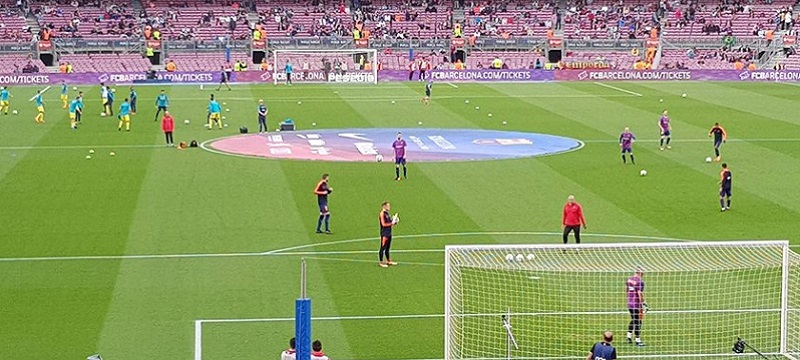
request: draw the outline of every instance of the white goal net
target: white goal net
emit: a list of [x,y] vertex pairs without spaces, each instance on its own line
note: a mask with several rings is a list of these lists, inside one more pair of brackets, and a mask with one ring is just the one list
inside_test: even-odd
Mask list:
[[378,68],[377,51],[373,49],[325,50],[291,50],[275,49],[273,53],[273,84],[282,84],[290,82],[287,73],[287,63],[291,68],[291,83],[356,83],[377,84]]
[[[600,341],[603,331],[610,330],[615,334],[614,343],[620,358],[736,358],[757,356],[753,348],[768,356],[793,359],[800,355],[800,274],[800,255],[791,251],[786,241],[755,241],[751,242],[697,242],[628,244],[446,246],[445,259],[445,359],[581,359],[586,357],[593,343]],[[641,320],[642,347],[625,343],[632,317],[629,311],[626,282],[637,270],[643,270],[644,299],[650,307]],[[738,337],[749,345],[743,354],[734,354],[732,348]]]

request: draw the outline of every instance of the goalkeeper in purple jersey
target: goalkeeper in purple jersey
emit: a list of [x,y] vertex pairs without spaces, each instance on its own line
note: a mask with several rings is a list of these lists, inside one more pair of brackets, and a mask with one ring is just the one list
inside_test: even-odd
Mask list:
[[627,342],[632,343],[634,339],[637,346],[642,346],[646,345],[641,340],[641,329],[644,314],[647,312],[648,308],[644,298],[644,293],[645,285],[642,279],[643,274],[643,270],[639,268],[636,270],[634,275],[627,278],[626,283],[626,288],[627,304],[631,319],[628,327],[627,336]]
[[623,164],[627,163],[625,154],[628,153],[630,157],[632,164],[635,164],[635,161],[632,149],[632,145],[636,138],[634,134],[630,132],[630,128],[626,127],[619,137],[619,145],[621,149]]
[[659,121],[660,139],[660,150],[664,151],[666,142],[666,149],[671,149],[670,143],[671,141],[671,128],[670,119],[668,115],[668,111],[664,110],[661,117]]
[[405,141],[402,137],[402,133],[398,133],[397,138],[392,145],[394,151],[395,157],[395,170],[396,176],[395,180],[401,180],[400,173],[400,167],[402,164],[403,174],[403,178],[407,180],[407,172],[405,150],[407,145]]

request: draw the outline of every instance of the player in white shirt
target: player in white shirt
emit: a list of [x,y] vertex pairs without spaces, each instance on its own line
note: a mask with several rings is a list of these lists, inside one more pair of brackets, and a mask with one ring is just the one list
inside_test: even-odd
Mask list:
[[103,113],[109,115],[112,113],[111,108],[109,101],[108,96],[109,91],[107,85],[106,87],[104,83],[101,83],[101,97],[102,101]]
[[308,62],[304,60],[302,64],[302,71],[305,77],[309,73],[310,69],[309,63]]
[[289,340],[289,345],[290,345],[289,349],[283,351],[281,355],[281,360],[295,360],[296,358],[296,341],[294,337]]
[[310,358],[312,360],[330,360],[330,359],[322,350],[322,344],[320,340],[315,340],[312,344],[312,350]]

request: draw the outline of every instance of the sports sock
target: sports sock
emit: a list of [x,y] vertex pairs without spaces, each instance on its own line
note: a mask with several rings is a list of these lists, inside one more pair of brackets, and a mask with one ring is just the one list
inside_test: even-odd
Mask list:
[[400,177],[399,168],[400,167],[396,167],[395,170],[396,174],[396,178],[399,178]]
[[330,231],[329,225],[330,215],[331,214],[328,214],[324,216],[325,231]]
[[727,206],[729,209],[731,205],[731,201],[729,198],[727,201]]
[[118,125],[118,129],[121,129],[123,124],[123,121],[119,121]]
[[671,140],[671,137],[667,137],[666,142],[667,145],[669,145]]
[[720,155],[720,153],[718,148],[715,148],[715,154],[718,158]]
[[640,338],[638,337],[636,337],[635,341],[636,343],[640,343],[642,342]]
[[664,144],[664,140],[663,136],[660,140],[660,146],[663,146]]
[[622,155],[623,164],[624,163],[628,162],[627,161],[625,155]]
[[629,330],[629,332],[627,332],[627,339],[631,339],[632,338],[632,334]]
[[318,232],[321,231],[322,222],[323,222],[324,215],[319,215],[316,231]]
[[631,160],[632,164],[635,164],[635,160],[634,155],[630,155]]
[[125,123],[126,127],[126,131],[129,131],[130,129],[130,122],[127,122]]
[[403,166],[403,174],[404,178],[407,178],[407,170],[406,166]]
[[720,200],[720,204],[721,208],[725,208],[725,204],[724,199],[721,198]]

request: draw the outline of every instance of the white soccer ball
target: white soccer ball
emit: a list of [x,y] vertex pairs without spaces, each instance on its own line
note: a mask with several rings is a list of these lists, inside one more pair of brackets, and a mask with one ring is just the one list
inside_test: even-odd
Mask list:
[[521,254],[518,254],[516,257],[516,261],[519,262],[524,262],[525,258],[525,256]]
[[190,120],[189,119],[185,119],[184,122],[185,125],[189,125],[190,124]]
[[230,112],[230,109],[228,108],[225,109],[226,112]]
[[298,101],[297,104],[300,105],[303,103],[300,101]]
[[502,123],[503,125],[507,125],[507,121],[503,121]]
[[316,127],[314,126],[316,126],[318,125],[314,122],[313,121],[312,126]]
[[647,171],[643,169],[643,170],[640,171],[640,176],[645,176],[647,175]]
[[422,125],[422,122],[420,121],[416,124],[421,125]]
[[378,162],[382,162],[383,160],[383,156],[381,154],[377,154],[375,157],[376,161]]
[[77,91],[79,89],[77,87],[73,87],[72,89],[73,91]]
[[96,152],[92,149],[90,149],[89,152],[89,154],[93,154]]
[[705,160],[706,163],[710,163],[712,162],[712,158],[711,157],[707,157]]
[[529,253],[526,258],[527,258],[527,260],[531,261],[535,259],[535,255],[533,253]]
[[226,120],[226,117],[224,116],[221,117],[222,120]]
[[17,110],[13,110],[12,113],[13,115],[17,115],[18,113],[18,111]]
[[686,98],[687,96],[686,92],[685,94],[684,92],[681,96],[683,97],[681,98]]
[[224,106],[228,104],[225,102],[222,103],[223,107]]
[[489,112],[488,117],[492,117],[493,116],[491,112],[490,114]]
[[106,113],[105,112],[101,112],[100,116],[103,117],[107,116],[106,115]]
[[469,100],[465,100],[465,104],[469,104],[471,102]]
[[479,110],[480,108],[481,107],[477,106],[476,105],[475,110]]
[[111,89],[111,92],[114,93],[117,91],[115,89]]
[[113,157],[114,156],[116,155],[115,152],[110,152],[109,155]]
[[86,157],[85,157],[87,160],[92,158],[91,157],[90,155],[86,155]]
[[659,99],[659,102],[663,102],[663,99]]
[[514,260],[514,255],[512,254],[507,254],[505,257],[506,261],[511,262],[515,261]]
[[397,102],[393,100],[392,99],[391,104],[395,104]]

